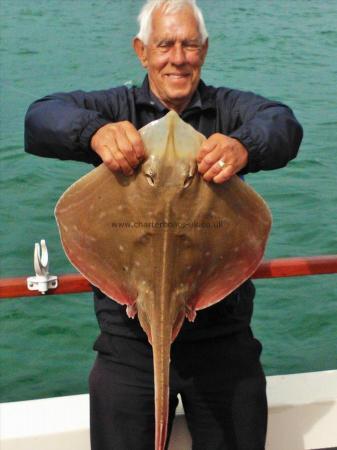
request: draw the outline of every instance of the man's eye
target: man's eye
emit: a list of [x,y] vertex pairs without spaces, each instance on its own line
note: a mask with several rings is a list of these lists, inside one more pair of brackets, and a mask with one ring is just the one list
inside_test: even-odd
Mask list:
[[198,50],[200,49],[200,45],[198,43],[192,42],[187,42],[183,44],[183,47],[188,50]]
[[164,42],[159,43],[159,48],[167,48],[171,47],[172,43],[169,41],[162,41]]

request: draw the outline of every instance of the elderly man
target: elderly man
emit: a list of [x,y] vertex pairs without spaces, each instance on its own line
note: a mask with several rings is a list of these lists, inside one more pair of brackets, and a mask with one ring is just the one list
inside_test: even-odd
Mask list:
[[[140,31],[134,41],[134,49],[147,74],[142,87],[120,87],[88,93],[80,91],[51,95],[34,103],[29,109],[26,119],[26,150],[36,155],[83,161],[97,165],[103,161],[111,170],[130,175],[145,158],[143,143],[137,130],[148,123],[164,116],[170,108],[207,137],[197,156],[198,170],[206,182],[223,183],[234,175],[279,168],[295,157],[302,137],[302,130],[290,109],[283,105],[250,93],[230,89],[207,86],[199,79],[208,48],[207,33],[202,15],[194,0],[148,0],[139,15]],[[250,330],[254,291],[253,284],[249,280],[231,294],[226,300],[199,312],[193,324],[186,322],[172,347],[170,390],[170,430],[177,402],[177,393],[181,395],[195,450],[263,450],[265,441],[267,409],[265,391],[265,378],[259,361],[261,346]],[[133,322],[126,317],[125,309],[94,288],[96,313],[101,331],[94,347],[98,355],[90,377],[91,419],[92,450],[151,450],[154,444],[153,374],[151,348],[137,320]]]

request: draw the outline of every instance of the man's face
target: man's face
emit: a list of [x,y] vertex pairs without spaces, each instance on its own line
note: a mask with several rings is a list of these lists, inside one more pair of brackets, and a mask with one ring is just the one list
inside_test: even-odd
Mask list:
[[153,13],[152,28],[148,44],[144,45],[139,39],[135,38],[134,45],[137,55],[148,72],[151,91],[170,109],[175,109],[179,114],[188,105],[199,83],[201,70],[207,51],[207,41],[202,45],[197,22],[190,7],[187,7],[173,14],[164,14],[160,8]]

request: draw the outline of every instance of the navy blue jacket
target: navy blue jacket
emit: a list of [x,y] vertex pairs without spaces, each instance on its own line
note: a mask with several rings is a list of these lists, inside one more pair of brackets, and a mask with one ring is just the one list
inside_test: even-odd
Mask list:
[[[96,165],[101,163],[100,157],[90,148],[90,139],[98,129],[107,123],[128,120],[138,129],[150,122],[164,116],[168,111],[150,91],[147,76],[142,86],[129,88],[124,86],[101,91],[89,92],[77,91],[69,93],[59,93],[45,97],[33,103],[28,110],[25,122],[25,151],[40,156],[82,161]],[[239,140],[249,152],[248,163],[242,173],[254,172],[279,168],[284,166],[296,156],[302,137],[302,128],[288,107],[278,102],[268,100],[255,94],[221,87],[206,86],[201,80],[198,88],[188,107],[181,114],[182,118],[207,137],[217,132],[223,133]],[[191,326],[186,320],[177,340],[197,339],[218,336],[244,328],[250,323],[254,290],[253,284],[249,280],[229,296],[225,301],[198,312],[196,320]],[[96,312],[101,330],[118,335],[147,339],[137,321],[132,321],[125,315],[125,308],[105,297],[101,292],[94,288]]]

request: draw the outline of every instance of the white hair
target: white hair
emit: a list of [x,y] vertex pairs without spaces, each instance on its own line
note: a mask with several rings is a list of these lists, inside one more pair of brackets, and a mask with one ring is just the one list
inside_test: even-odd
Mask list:
[[155,10],[162,7],[166,14],[174,13],[186,7],[191,7],[198,25],[201,38],[203,45],[208,37],[208,33],[205,24],[202,12],[196,3],[196,0],[148,0],[143,6],[138,17],[139,29],[137,36],[145,44],[147,44],[152,30],[152,17]]

